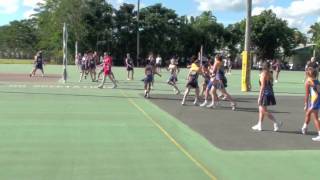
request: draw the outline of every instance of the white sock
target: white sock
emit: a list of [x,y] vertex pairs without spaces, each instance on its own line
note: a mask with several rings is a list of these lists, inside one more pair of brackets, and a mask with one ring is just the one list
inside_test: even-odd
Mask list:
[[318,136],[320,136],[320,131],[318,131]]
[[307,128],[307,124],[305,123],[304,123],[302,128],[305,129]]
[[261,122],[259,120],[257,124],[260,128],[261,126]]

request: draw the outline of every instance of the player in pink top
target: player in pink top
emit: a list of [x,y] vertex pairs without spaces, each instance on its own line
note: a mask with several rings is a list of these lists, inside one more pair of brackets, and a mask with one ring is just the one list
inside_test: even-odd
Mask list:
[[98,88],[102,89],[104,85],[107,75],[112,82],[114,84],[112,88],[116,88],[117,86],[117,85],[112,75],[111,76],[112,72],[111,70],[112,64],[112,58],[108,53],[104,58],[103,66],[103,70],[104,74],[102,82],[98,87]]

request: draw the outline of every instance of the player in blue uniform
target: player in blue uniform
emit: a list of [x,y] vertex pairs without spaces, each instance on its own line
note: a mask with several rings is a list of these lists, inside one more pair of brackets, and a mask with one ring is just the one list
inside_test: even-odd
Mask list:
[[273,86],[272,81],[273,83],[273,77],[270,71],[270,63],[266,62],[265,62],[262,67],[262,71],[260,75],[260,79],[259,81],[260,85],[260,89],[258,101],[259,111],[259,118],[258,123],[254,126],[252,128],[253,130],[258,131],[262,131],[262,123],[263,121],[265,116],[266,116],[273,122],[274,126],[274,131],[278,131],[281,126],[282,126],[282,122],[276,120],[272,113],[268,111],[267,107],[270,106],[276,105],[276,100],[274,95]]
[[306,72],[307,76],[307,80],[305,84],[305,88],[306,92],[305,97],[305,105],[304,109],[306,112],[305,117],[305,121],[301,130],[303,135],[307,133],[307,127],[310,122],[311,118],[312,115],[314,119],[314,124],[318,132],[318,136],[314,138],[311,139],[314,141],[320,141],[320,123],[318,118],[318,114],[320,107],[320,86],[319,82],[317,78],[318,74],[317,70],[311,67],[308,67]]
[[150,93],[153,80],[154,73],[153,71],[154,69],[151,63],[150,62],[146,65],[145,70],[144,86],[145,94],[144,92],[144,97],[148,98],[150,97]]

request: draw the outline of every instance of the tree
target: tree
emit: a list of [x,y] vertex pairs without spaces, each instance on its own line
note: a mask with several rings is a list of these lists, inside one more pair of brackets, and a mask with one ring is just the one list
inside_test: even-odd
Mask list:
[[115,10],[113,33],[114,39],[111,39],[112,45],[112,51],[123,64],[123,61],[126,53],[130,53],[132,57],[136,57],[136,39],[137,29],[136,22],[137,24],[136,17],[137,13],[134,11],[134,7],[136,7],[132,4],[128,4],[124,3],[124,4],[120,6],[119,10]]
[[142,31],[141,32],[141,55],[146,57],[149,52],[160,53],[163,57],[167,58],[175,54],[174,50],[176,49],[175,44],[177,40],[177,35],[178,33],[177,28],[179,23],[178,20],[178,16],[174,10],[168,9],[164,7],[160,4],[157,4],[141,9],[140,17],[141,21],[140,23]]
[[[276,17],[276,15],[270,10],[266,10],[259,15],[252,17],[252,32],[251,36],[252,44],[252,49],[256,50],[257,55],[261,59],[272,59],[276,57],[279,53],[283,53],[285,57],[286,56],[290,56],[292,53],[292,49],[300,42],[295,37],[297,30],[289,27],[286,21]],[[231,32],[237,41],[240,37],[241,49],[243,49],[244,36],[245,24],[244,20],[240,22],[228,27],[230,32]]]
[[308,31],[309,35],[310,33],[312,37],[311,36],[311,41],[316,44],[317,48],[320,48],[320,23],[318,22],[316,22],[316,23],[310,26],[310,30]]
[[225,45],[223,37],[224,33],[224,28],[222,24],[217,23],[216,17],[214,16],[213,15],[211,11],[205,11],[207,12],[203,12],[200,16],[196,17],[195,21],[191,24],[194,29],[195,29],[196,33],[197,40],[195,43],[198,47],[199,49],[202,44],[204,47],[204,51],[208,53],[214,53],[215,50],[221,49]]
[[30,19],[28,20],[15,21],[11,21],[9,25],[0,27],[0,51],[5,52],[14,52],[15,56],[17,56],[20,58],[27,57],[31,57],[31,56],[35,51],[38,40],[36,33],[37,33],[34,20]]

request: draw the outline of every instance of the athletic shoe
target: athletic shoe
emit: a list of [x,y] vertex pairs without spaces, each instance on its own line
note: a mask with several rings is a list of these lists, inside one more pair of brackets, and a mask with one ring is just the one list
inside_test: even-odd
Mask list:
[[260,125],[256,124],[258,125],[252,126],[252,130],[257,131],[262,131],[262,129],[261,125]]
[[212,103],[206,106],[208,108],[215,108],[215,103]]
[[275,80],[275,83],[278,83],[278,80]]
[[201,105],[200,103],[200,107],[205,107],[207,105],[207,101],[205,100]]
[[198,100],[196,100],[192,103],[196,106],[200,105],[198,104]]
[[176,93],[174,94],[179,95],[180,93],[180,91],[176,91]]
[[129,78],[127,78],[127,81],[132,80]]
[[301,132],[304,136],[307,132],[307,128],[301,128]]
[[98,86],[99,89],[103,89],[103,86],[99,85],[101,86]]
[[150,98],[150,94],[148,93],[147,92],[146,98],[150,99],[148,98]]
[[236,103],[232,103],[231,106],[233,111],[237,110],[236,109]]
[[312,138],[313,141],[320,141],[320,135],[319,135],[316,137]]
[[181,105],[185,105],[186,104],[184,98],[181,103]]
[[283,123],[280,121],[276,123],[274,123],[274,132],[276,132],[282,127]]
[[117,88],[117,85],[114,85],[110,88],[114,89]]

